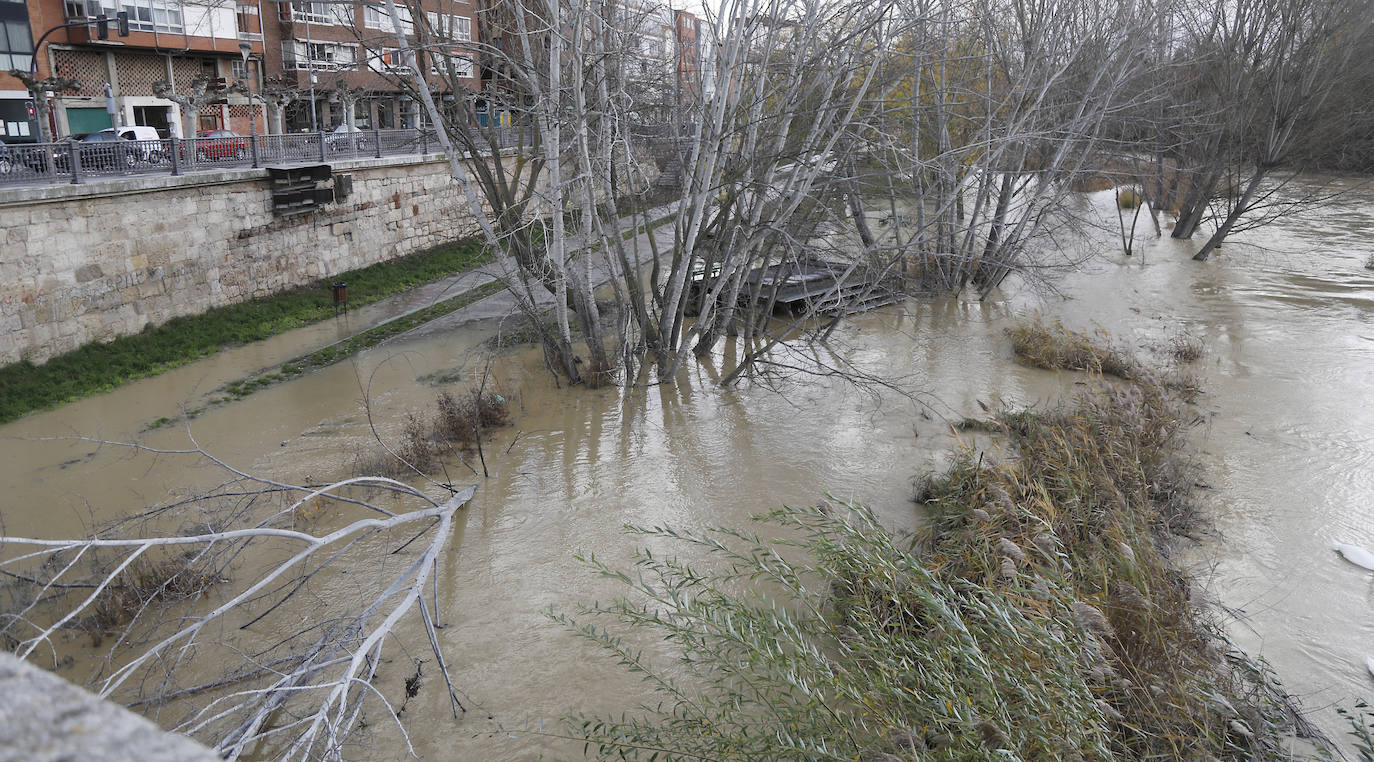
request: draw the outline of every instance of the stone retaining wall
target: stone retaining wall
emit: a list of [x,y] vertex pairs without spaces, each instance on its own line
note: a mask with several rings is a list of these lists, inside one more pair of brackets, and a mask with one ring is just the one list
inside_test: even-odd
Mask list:
[[334,172],[353,174],[353,192],[344,203],[326,205],[321,211],[293,217],[275,217],[271,212],[270,183],[265,170],[231,170],[178,177],[133,177],[79,185],[0,190],[0,366],[27,358],[37,363],[95,340],[107,341],[177,317],[270,294],[476,234],[476,226],[441,156],[408,159],[360,160],[333,165]]
[[163,731],[149,721],[67,682],[60,677],[21,661],[8,652],[0,652],[0,739],[0,762],[71,762],[77,760],[99,760],[103,762],[216,762],[220,757],[188,738]]

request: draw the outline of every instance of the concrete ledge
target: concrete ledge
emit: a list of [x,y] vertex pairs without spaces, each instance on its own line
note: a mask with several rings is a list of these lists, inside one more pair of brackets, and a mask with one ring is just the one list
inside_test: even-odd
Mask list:
[[[182,188],[219,185],[267,179],[266,168],[241,167],[191,172],[181,175],[154,173],[112,177],[101,177],[77,184],[40,184],[0,188],[0,207],[25,206],[74,200],[130,195]],[[370,168],[395,167],[446,161],[446,157],[440,152],[420,155],[349,158],[327,163],[335,170],[352,170]],[[303,166],[311,162],[289,162],[270,166]]]
[[164,731],[149,721],[78,687],[55,675],[22,662],[8,652],[0,652],[0,745],[0,762],[74,762],[78,760],[100,760],[107,762],[217,762],[221,757],[188,738]]

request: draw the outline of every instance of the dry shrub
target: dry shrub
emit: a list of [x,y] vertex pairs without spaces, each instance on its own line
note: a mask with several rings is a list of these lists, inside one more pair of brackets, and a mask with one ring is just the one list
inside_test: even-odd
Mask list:
[[1179,334],[1170,338],[1168,346],[1168,353],[1173,359],[1181,363],[1191,363],[1201,358],[1204,353],[1204,344],[1200,338],[1187,334]]
[[1129,210],[1140,207],[1143,203],[1143,198],[1139,192],[1134,189],[1129,188],[1127,189],[1118,191],[1116,195],[1116,201],[1119,208]]
[[491,430],[510,424],[509,400],[505,395],[473,389],[456,395],[448,391],[441,392],[436,398],[434,410],[429,416],[414,412],[407,413],[405,423],[398,442],[391,448],[394,454],[374,450],[354,454],[354,475],[380,474],[395,477],[413,474],[415,469],[428,474],[439,466],[444,456],[454,453],[467,453],[478,447],[480,438]]
[[428,473],[433,467],[438,453],[431,435],[431,426],[415,413],[411,412],[406,414],[406,420],[396,452],[399,458],[417,470]]
[[1038,318],[1022,322],[1006,331],[1012,340],[1014,353],[1018,360],[1034,367],[1049,369],[1069,369],[1114,376],[1128,380],[1137,377],[1142,371],[1138,362],[1127,353],[1116,348],[1101,331],[1094,337],[1068,330],[1058,320],[1048,326]]
[[217,577],[188,559],[177,557],[158,560],[140,556],[119,573],[91,604],[90,613],[81,623],[97,647],[104,635],[124,630],[151,605],[158,603],[170,603],[198,596],[208,587],[219,581]]
[[457,397],[446,391],[440,394],[436,400],[435,439],[466,450],[472,449],[484,431],[508,425],[509,413],[504,396],[473,390]]
[[1072,184],[1073,190],[1077,192],[1095,192],[1112,189],[1117,186],[1120,180],[1118,178],[1100,175],[1089,175],[1076,178]]
[[[1227,647],[1219,628],[1193,601],[1191,580],[1170,563],[1166,549],[1172,537],[1189,533],[1200,519],[1190,495],[1196,476],[1186,453],[1185,428],[1195,418],[1186,408],[1178,375],[1146,369],[1129,360],[1133,381],[1124,385],[1099,383],[1070,403],[1052,410],[1000,414],[1016,456],[1011,462],[992,464],[966,450],[947,471],[923,484],[924,503],[933,516],[928,531],[916,544],[941,576],[1004,588],[1007,595],[1034,610],[1068,606],[1076,625],[1096,646],[1085,652],[1085,676],[1113,724],[1113,757],[1136,759],[1284,759],[1280,741],[1285,726],[1302,722],[1265,670]],[[1090,351],[1075,335],[1072,351],[1092,362],[1113,354],[1108,345]],[[1251,734],[1237,733],[1238,722]],[[1053,335],[1068,334],[1056,325]]]

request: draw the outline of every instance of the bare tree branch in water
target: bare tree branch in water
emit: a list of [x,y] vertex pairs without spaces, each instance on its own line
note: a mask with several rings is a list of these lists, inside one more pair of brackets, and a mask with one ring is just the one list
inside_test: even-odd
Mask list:
[[[130,443],[101,442],[158,456],[201,458],[229,472],[232,478],[199,495],[175,500],[82,537],[56,538],[1,536],[0,638],[21,657],[90,665],[89,683],[100,695],[148,712],[164,725],[197,738],[229,759],[264,758],[287,760],[341,759],[365,727],[382,733],[386,717],[408,749],[410,739],[394,708],[419,687],[417,682],[388,695],[392,681],[415,671],[406,640],[423,637],[456,717],[466,710],[435,632],[436,601],[424,597],[460,512],[476,491],[470,486],[438,501],[399,480],[361,476],[312,487],[289,484],[240,471],[199,448],[160,450]],[[111,642],[101,655],[74,653],[73,634],[88,634],[94,647]],[[382,672],[397,647],[406,654],[401,676]],[[415,504],[403,510],[378,505],[381,496]]]

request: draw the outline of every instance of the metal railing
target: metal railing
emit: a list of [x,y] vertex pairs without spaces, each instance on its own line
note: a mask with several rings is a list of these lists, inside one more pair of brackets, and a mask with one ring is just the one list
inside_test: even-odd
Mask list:
[[[53,143],[0,144],[0,187],[42,184],[74,184],[111,177],[166,174],[178,175],[223,169],[298,164],[325,164],[344,159],[415,155],[439,150],[440,144],[434,131],[413,129],[325,132],[142,141],[117,139],[97,141],[66,139]],[[500,128],[499,144],[503,149],[518,144],[518,128]]]
[[[141,141],[118,139],[96,141],[67,139],[52,143],[0,144],[0,188],[24,185],[77,184],[93,180],[136,175],[179,175],[224,169],[301,164],[326,164],[341,160],[416,155],[440,151],[438,136],[433,130],[406,129],[392,130],[357,130],[350,132],[324,132]],[[531,142],[528,128],[516,127],[481,128],[482,133],[494,133],[498,148],[504,149]]]

